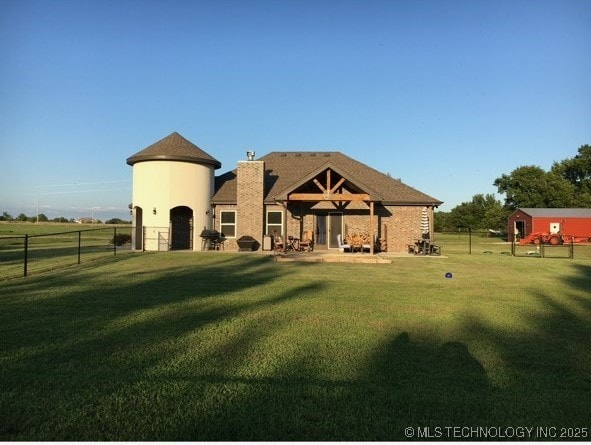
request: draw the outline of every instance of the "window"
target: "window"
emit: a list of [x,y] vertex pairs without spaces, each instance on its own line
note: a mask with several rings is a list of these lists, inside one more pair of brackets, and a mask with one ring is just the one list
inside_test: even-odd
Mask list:
[[266,230],[266,235],[273,235],[274,231],[277,231],[278,234],[282,235],[283,229],[283,211],[267,211]]
[[224,234],[227,238],[234,238],[236,235],[236,211],[223,211],[223,209],[220,213],[220,232]]

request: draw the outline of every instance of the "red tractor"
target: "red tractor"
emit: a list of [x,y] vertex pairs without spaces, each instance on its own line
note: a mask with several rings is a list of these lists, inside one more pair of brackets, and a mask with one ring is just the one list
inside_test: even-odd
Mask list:
[[558,233],[534,232],[519,241],[519,245],[533,244],[537,245],[541,244],[560,245],[566,243],[582,243],[591,242],[591,238],[585,237],[580,237]]

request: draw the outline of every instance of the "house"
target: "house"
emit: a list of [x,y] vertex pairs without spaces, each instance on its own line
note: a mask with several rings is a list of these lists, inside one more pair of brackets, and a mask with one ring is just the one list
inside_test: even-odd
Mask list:
[[508,233],[509,241],[514,241],[516,236],[520,239],[524,238],[533,233],[537,232],[552,233],[561,233],[578,237],[591,237],[591,209],[581,208],[519,208],[508,217]]
[[91,224],[100,223],[100,221],[99,221],[93,217],[83,217],[76,220],[75,219],[75,223],[80,224]]
[[312,230],[316,249],[338,249],[338,235],[365,234],[373,241],[371,251],[380,249],[392,252],[406,252],[409,245],[422,237],[426,217],[432,234],[434,208],[440,205],[440,201],[339,152],[333,151],[272,152],[255,160],[255,153],[248,151],[246,160],[239,161],[236,169],[217,176],[214,171],[222,166],[217,160],[176,132],[126,159],[133,168],[133,202],[134,234],[133,246],[136,250],[201,249],[202,245],[199,235],[204,228],[218,230],[226,236],[225,250],[238,250],[237,240],[243,236],[252,236],[264,249],[270,249],[269,237],[274,233],[301,238],[303,232]]

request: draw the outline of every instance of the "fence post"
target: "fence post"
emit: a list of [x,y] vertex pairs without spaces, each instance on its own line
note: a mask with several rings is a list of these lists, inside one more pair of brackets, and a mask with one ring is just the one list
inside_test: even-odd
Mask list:
[[469,234],[469,253],[471,256],[472,250],[472,232],[471,227],[468,228]]
[[77,253],[78,259],[78,264],[82,263],[81,262],[81,231],[78,231],[78,249]]
[[118,228],[114,227],[113,238],[113,248],[114,256],[116,256],[117,238],[117,229]]
[[28,273],[27,269],[28,265],[27,266],[28,260],[28,234],[25,234],[24,245],[24,277],[27,277],[27,273]]

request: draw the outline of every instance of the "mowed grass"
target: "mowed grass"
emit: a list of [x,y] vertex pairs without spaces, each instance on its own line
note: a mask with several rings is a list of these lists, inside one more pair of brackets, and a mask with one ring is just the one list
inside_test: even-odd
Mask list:
[[591,262],[585,259],[565,260],[509,257],[499,254],[451,255],[447,258],[394,258],[390,265],[277,263],[267,256],[252,254],[170,252],[121,255],[59,270],[0,282],[0,440],[405,440],[405,427],[486,426],[536,426],[588,428],[591,399]]

